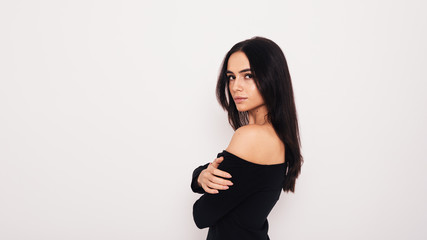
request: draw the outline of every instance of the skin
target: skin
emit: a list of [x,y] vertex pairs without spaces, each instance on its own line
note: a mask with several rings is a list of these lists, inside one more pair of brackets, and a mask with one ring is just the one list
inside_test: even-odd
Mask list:
[[229,89],[233,99],[238,96],[241,97],[247,97],[247,99],[242,102],[235,102],[238,111],[243,112],[248,110],[249,124],[265,125],[264,124],[269,125],[266,118],[268,111],[263,99],[257,87],[253,78],[252,72],[247,69],[250,69],[250,65],[249,61],[244,53],[239,51],[232,54],[229,59],[227,69],[227,76],[229,80]]
[[[229,145],[226,150],[230,152],[239,152],[240,147],[232,143],[237,141],[244,145],[247,137],[245,132],[239,129],[248,128],[256,128],[256,131],[250,131],[256,133],[258,139],[262,139],[266,142],[273,137],[277,138],[271,123],[269,123],[266,116],[268,112],[267,108],[253,78],[253,74],[250,70],[250,62],[243,52],[239,51],[232,54],[229,59],[227,67],[227,76],[229,80],[229,89],[235,103],[238,111],[242,112],[247,111],[248,115],[249,124],[237,129]],[[225,190],[229,188],[228,186],[233,185],[231,181],[223,178],[231,178],[232,176],[228,173],[218,169],[219,164],[223,161],[223,157],[215,159],[208,167],[201,172],[197,180],[199,185],[208,193],[215,194],[220,190]],[[278,149],[276,145],[271,146],[271,144],[263,148],[271,154],[273,148]],[[250,150],[244,152],[249,152],[248,158],[260,154],[260,151],[253,151],[251,154]],[[276,153],[277,159],[281,159],[284,154],[284,149],[279,147],[282,151]],[[238,96],[248,98],[241,102],[236,102],[234,98]],[[245,145],[250,147],[250,143]]]

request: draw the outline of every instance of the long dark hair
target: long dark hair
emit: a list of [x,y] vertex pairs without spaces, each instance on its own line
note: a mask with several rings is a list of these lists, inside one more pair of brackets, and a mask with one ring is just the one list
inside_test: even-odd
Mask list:
[[267,107],[268,113],[267,118],[274,128],[277,134],[285,145],[285,160],[287,169],[283,186],[283,192],[295,191],[295,183],[301,171],[301,167],[303,163],[303,158],[300,151],[301,145],[299,134],[297,115],[294,99],[293,89],[286,59],[283,52],[277,44],[266,38],[257,36],[237,43],[228,51],[223,61],[218,78],[216,89],[216,97],[222,108],[228,112],[228,121],[234,130],[249,123],[247,111],[243,112],[239,112],[236,107],[229,90],[228,81],[226,74],[229,57],[235,52],[240,51],[246,54],[249,61],[257,87],[261,94]]

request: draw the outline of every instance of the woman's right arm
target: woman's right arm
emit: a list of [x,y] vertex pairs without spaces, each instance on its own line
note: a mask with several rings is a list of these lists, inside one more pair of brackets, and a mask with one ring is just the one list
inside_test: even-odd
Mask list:
[[218,190],[224,190],[228,189],[228,185],[234,185],[230,180],[223,179],[226,178],[231,178],[230,174],[224,171],[218,169],[219,164],[223,161],[223,157],[215,159],[212,163],[208,163],[204,165],[200,166],[193,171],[192,178],[191,187],[194,193],[207,193],[214,194],[218,193]]

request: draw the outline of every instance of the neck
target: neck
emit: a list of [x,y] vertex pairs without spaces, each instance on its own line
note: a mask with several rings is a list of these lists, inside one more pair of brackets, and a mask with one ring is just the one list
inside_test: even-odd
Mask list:
[[270,124],[268,121],[267,116],[268,112],[266,106],[263,104],[256,108],[248,111],[248,116],[249,124],[253,124],[262,125]]

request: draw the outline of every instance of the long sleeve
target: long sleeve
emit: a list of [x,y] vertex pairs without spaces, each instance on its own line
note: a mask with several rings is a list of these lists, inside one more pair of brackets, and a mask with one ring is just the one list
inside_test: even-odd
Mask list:
[[[256,169],[240,164],[227,156],[224,156],[224,159],[218,168],[231,174],[232,176],[231,180],[234,184],[228,187],[230,188],[225,190],[221,190],[216,194],[212,194],[206,193],[199,198],[193,205],[193,217],[197,227],[201,229],[207,227],[213,226],[215,223],[237,206],[250,195],[255,192],[257,188],[254,184],[254,178],[256,174]],[[218,157],[223,154],[219,153]]]
[[198,177],[202,171],[208,167],[209,163],[206,164],[198,167],[193,171],[192,177],[191,186],[192,191],[196,193],[202,193],[200,194],[206,193],[203,188],[198,185],[197,181]]

